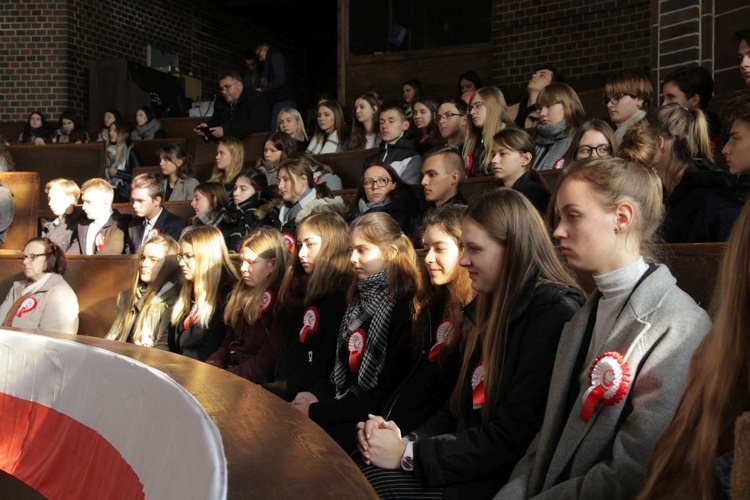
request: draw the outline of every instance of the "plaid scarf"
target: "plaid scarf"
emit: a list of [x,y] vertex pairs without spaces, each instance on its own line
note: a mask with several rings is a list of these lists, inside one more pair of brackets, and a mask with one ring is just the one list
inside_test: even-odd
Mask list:
[[[347,308],[341,323],[337,344],[337,355],[332,379],[336,389],[336,398],[344,397],[353,387],[358,387],[367,392],[378,385],[378,377],[385,363],[390,319],[395,302],[388,288],[386,271],[384,270],[358,282],[358,293],[352,304]],[[347,386],[347,379],[351,373],[348,362],[349,358],[348,346],[350,333],[370,320],[364,351],[357,375],[356,384]]]

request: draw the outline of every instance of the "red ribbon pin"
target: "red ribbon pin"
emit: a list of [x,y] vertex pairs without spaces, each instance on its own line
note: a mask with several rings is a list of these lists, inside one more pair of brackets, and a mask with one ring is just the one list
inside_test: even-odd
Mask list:
[[260,307],[261,314],[267,312],[273,305],[275,298],[274,292],[268,288],[264,293]]
[[296,245],[296,240],[295,236],[290,233],[286,232],[285,231],[282,235],[285,243],[290,253],[294,254],[295,253]]
[[480,409],[483,405],[485,401],[484,384],[484,370],[481,361],[475,368],[472,374],[471,382],[472,386],[472,400],[474,409]]
[[102,233],[97,233],[97,234],[95,238],[95,247],[97,252],[100,252],[103,248],[105,241],[105,239]]
[[183,322],[183,329],[186,330],[194,323],[197,317],[198,313],[198,308],[197,304],[194,304],[191,309],[188,315]]
[[313,333],[317,330],[319,321],[319,314],[317,308],[313,307],[309,307],[305,312],[303,318],[303,326],[301,330],[299,335],[301,343],[304,343],[307,335]]
[[351,332],[348,343],[349,359],[349,365],[351,373],[357,373],[359,368],[359,363],[363,356],[367,335],[363,329],[358,329]]
[[17,316],[20,318],[23,315],[34,310],[37,307],[38,303],[37,299],[33,297],[29,297],[22,301],[17,312]]
[[584,394],[580,418],[587,424],[593,411],[599,403],[612,406],[620,402],[628,390],[630,383],[630,367],[619,352],[607,352],[597,357],[592,364],[589,373],[589,387]]
[[435,342],[430,351],[428,357],[429,361],[435,361],[438,357],[440,353],[456,334],[457,330],[456,324],[452,320],[445,318],[438,326],[435,333]]

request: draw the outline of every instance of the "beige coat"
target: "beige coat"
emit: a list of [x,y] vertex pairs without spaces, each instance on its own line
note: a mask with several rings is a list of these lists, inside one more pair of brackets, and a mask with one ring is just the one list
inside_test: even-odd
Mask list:
[[[32,309],[19,315],[15,314],[11,326],[21,328],[73,334],[77,334],[79,322],[79,309],[77,297],[74,291],[61,275],[54,273],[47,273],[48,279],[39,289],[30,295],[36,302]],[[21,297],[21,293],[27,284],[27,280],[14,282],[14,283],[0,308],[0,322],[4,321],[12,305]]]

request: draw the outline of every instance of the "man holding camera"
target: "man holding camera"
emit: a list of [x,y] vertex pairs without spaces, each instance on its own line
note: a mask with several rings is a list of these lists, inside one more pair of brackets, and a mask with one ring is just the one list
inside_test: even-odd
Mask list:
[[222,97],[215,99],[213,117],[207,123],[203,123],[195,128],[195,132],[206,140],[233,137],[241,139],[252,133],[265,131],[269,130],[269,115],[265,97],[255,89],[244,87],[241,76],[236,71],[230,71],[223,74],[219,80],[219,86]]

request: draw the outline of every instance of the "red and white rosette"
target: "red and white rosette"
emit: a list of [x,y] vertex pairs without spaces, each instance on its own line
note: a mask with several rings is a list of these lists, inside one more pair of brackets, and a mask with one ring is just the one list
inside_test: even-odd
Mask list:
[[304,343],[307,335],[313,333],[317,330],[319,322],[319,313],[316,307],[308,307],[303,316],[303,326],[301,330],[299,335],[300,343]]
[[151,228],[153,229],[149,230],[146,236],[145,240],[146,242],[152,238],[157,236],[160,234],[160,230],[157,228]]
[[28,297],[22,301],[18,309],[17,313],[17,317],[21,317],[25,314],[32,311],[37,307],[38,303],[37,299],[33,297]]
[[263,293],[262,301],[260,306],[260,310],[261,314],[266,312],[270,310],[273,306],[275,300],[275,296],[273,290],[268,289]]
[[472,374],[471,382],[472,388],[472,400],[474,409],[479,409],[483,407],[485,401],[484,382],[484,369],[481,361],[475,368]]
[[282,235],[284,241],[290,253],[294,254],[295,253],[296,245],[296,240],[295,236],[290,233],[286,232],[283,232]]
[[441,321],[436,330],[435,335],[435,341],[429,353],[428,358],[431,361],[435,361],[438,357],[440,353],[456,334],[457,330],[456,324],[451,320],[447,318]]
[[363,356],[366,343],[367,335],[365,331],[361,328],[355,330],[350,333],[348,344],[349,360],[349,365],[351,373],[357,373],[359,368],[359,364]]
[[474,156],[470,152],[465,158],[465,174],[467,178],[471,176],[470,175],[473,169]]
[[560,158],[554,162],[552,169],[555,170],[559,170],[564,168],[565,164],[565,158]]
[[97,252],[100,252],[103,248],[105,241],[104,235],[102,233],[98,233],[95,237],[95,247]]
[[198,313],[198,308],[197,304],[194,304],[191,309],[188,315],[183,322],[183,329],[186,330],[194,323],[197,317]]
[[593,362],[589,371],[589,387],[583,395],[583,405],[579,416],[587,424],[593,411],[599,403],[612,406],[620,402],[628,391],[630,383],[630,369],[622,354],[612,351],[600,355]]

